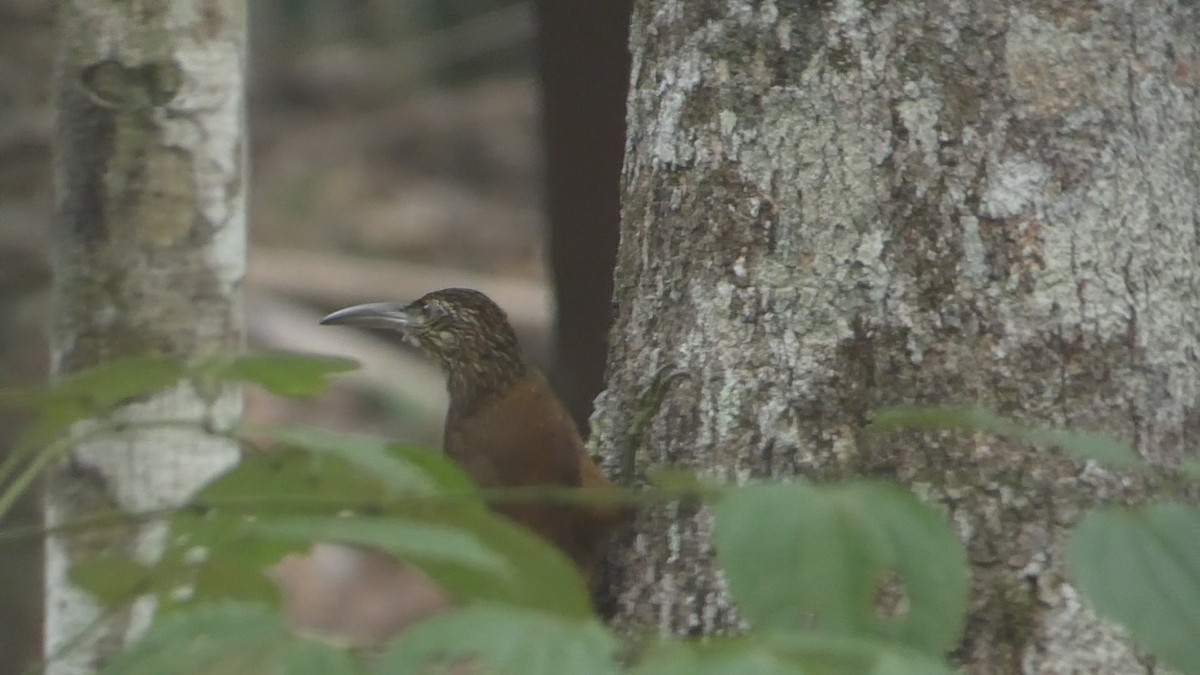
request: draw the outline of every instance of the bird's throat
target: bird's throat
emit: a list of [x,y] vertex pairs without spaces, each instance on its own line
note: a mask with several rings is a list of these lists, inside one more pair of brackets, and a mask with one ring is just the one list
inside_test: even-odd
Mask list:
[[525,377],[528,371],[523,361],[517,356],[496,353],[492,353],[483,358],[460,360],[450,363],[444,364],[447,374],[447,384],[451,408],[459,415],[468,416],[491,398],[502,393]]

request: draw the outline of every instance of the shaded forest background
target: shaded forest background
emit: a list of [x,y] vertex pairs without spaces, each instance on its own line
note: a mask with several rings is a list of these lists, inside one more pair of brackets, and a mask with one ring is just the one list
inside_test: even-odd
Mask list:
[[[248,110],[250,148],[249,271],[246,286],[249,347],[351,355],[364,363],[364,371],[316,401],[287,402],[247,391],[247,418],[256,423],[299,422],[370,433],[437,446],[445,399],[437,371],[376,337],[321,329],[315,322],[330,309],[359,302],[410,298],[435,288],[459,284],[485,289],[507,308],[532,359],[550,371],[581,422],[602,373],[616,207],[623,99],[625,3],[579,11],[492,0],[255,0],[251,5]],[[57,35],[52,4],[30,0],[0,0],[0,387],[41,382],[49,368],[44,331],[51,274],[45,238],[53,209],[51,86]],[[0,559],[0,665],[0,672],[16,672],[40,650],[40,555],[37,543],[5,544]],[[579,171],[548,171],[551,188],[569,196],[548,199],[543,180],[545,165],[538,59],[547,82],[580,87],[544,102],[560,122],[549,124],[551,165],[579,155],[591,157]],[[555,352],[555,316],[548,248],[556,249],[572,278],[557,290],[568,298],[556,332],[576,338]],[[21,419],[0,419],[0,453],[21,430]],[[548,214],[574,226],[547,238]],[[39,517],[31,501],[13,519],[29,523]],[[538,40],[538,24],[560,26],[554,30]],[[595,143],[611,149],[597,162]],[[570,195],[571,185],[600,185]]]

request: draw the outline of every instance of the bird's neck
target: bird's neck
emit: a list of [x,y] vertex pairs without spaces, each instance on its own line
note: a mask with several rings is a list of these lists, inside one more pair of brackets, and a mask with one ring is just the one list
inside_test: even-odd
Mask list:
[[443,364],[447,374],[447,384],[451,407],[458,416],[468,416],[488,400],[502,393],[527,376],[529,370],[519,355],[491,352],[482,358],[459,360]]

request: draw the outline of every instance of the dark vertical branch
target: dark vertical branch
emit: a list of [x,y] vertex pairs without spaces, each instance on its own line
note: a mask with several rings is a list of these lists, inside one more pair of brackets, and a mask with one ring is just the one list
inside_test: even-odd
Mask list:
[[551,378],[575,420],[585,429],[592,402],[603,383],[610,315],[612,276],[619,225],[619,180],[624,140],[625,99],[629,74],[627,42],[630,1],[572,2],[536,0],[539,33],[537,51],[545,145],[545,165],[549,252],[557,302],[556,349]]

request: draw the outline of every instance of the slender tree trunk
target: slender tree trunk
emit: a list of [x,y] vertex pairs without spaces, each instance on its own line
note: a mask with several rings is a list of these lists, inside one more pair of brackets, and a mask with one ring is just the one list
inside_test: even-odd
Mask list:
[[[57,209],[52,241],[56,281],[51,336],[52,371],[57,376],[119,356],[151,353],[191,360],[236,351],[243,341],[241,286],[245,258],[244,2],[229,0],[118,3],[71,0],[61,3],[62,41],[57,77],[56,173]],[[168,419],[194,422],[196,428],[132,432],[116,440],[81,443],[67,461],[50,472],[44,515],[49,527],[100,509],[144,510],[180,504],[199,486],[237,461],[237,447],[209,430],[227,429],[240,414],[240,395],[234,388],[203,392],[183,383],[173,390],[126,406],[118,413],[129,420]],[[71,563],[101,549],[130,550],[148,562],[159,556],[166,528],[158,524],[49,538],[46,550],[46,651],[51,673],[91,673],[149,623],[154,607],[148,599],[103,618],[89,594],[71,585],[67,575]]]
[[626,48],[631,0],[605,0],[601,2],[563,2],[559,0],[538,0],[535,4],[539,24],[537,46],[545,151],[545,182],[549,251],[556,298],[555,351],[551,379],[581,429],[586,429],[593,399],[602,387],[611,317],[612,274],[620,216],[619,180],[624,134],[624,102],[627,91],[629,60]]
[[[972,672],[1147,672],[1118,630],[1098,618],[1064,575],[1063,544],[1069,526],[1097,500],[1144,498],[1153,488],[1040,451],[991,438],[936,435],[868,441],[857,434],[877,407],[898,403],[979,403],[1024,421],[1100,429],[1132,442],[1151,463],[1174,464],[1200,439],[1200,6],[1186,2],[977,2],[973,0],[802,3],[641,0],[634,7],[631,36],[633,59],[621,242],[615,282],[616,318],[607,384],[596,419],[598,447],[636,483],[652,467],[675,463],[730,480],[800,476],[822,479],[867,475],[895,478],[942,505],[968,545],[975,590],[960,657]],[[706,516],[675,511],[646,514],[623,561],[619,621],[679,633],[717,633],[735,628],[736,618],[712,568]]]

